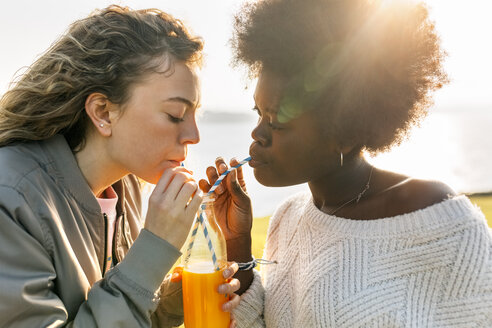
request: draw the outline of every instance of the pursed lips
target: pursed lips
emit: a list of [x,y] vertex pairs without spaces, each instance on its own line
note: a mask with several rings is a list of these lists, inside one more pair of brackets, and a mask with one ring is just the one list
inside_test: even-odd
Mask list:
[[168,160],[168,162],[169,162],[176,166],[180,166],[181,164],[184,160],[184,159],[182,160]]
[[260,155],[259,154],[258,147],[256,143],[253,143],[250,148],[250,149],[249,153],[252,159],[251,160],[249,163],[249,164],[252,168],[256,168],[263,165],[267,164],[266,160]]

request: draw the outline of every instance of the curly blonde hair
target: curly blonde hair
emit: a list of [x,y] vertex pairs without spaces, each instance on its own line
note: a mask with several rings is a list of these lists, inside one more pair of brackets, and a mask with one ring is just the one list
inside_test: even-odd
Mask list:
[[284,120],[291,119],[306,109],[318,109],[319,114],[327,117],[326,134],[342,144],[354,145],[373,153],[384,151],[401,142],[408,134],[409,129],[423,118],[432,102],[432,92],[448,81],[442,66],[445,53],[440,46],[440,42],[425,5],[409,1],[352,0],[264,0],[246,4],[236,16],[235,31],[232,44],[235,55],[234,64],[245,64],[253,77],[266,70],[286,80],[287,85],[279,111]]
[[74,151],[82,149],[89,124],[89,120],[84,108],[87,96],[95,92],[103,93],[112,103],[121,104],[128,100],[131,86],[139,81],[145,74],[155,71],[162,61],[154,60],[164,57],[189,64],[201,64],[202,39],[191,35],[181,21],[162,11],[155,9],[137,10],[113,5],[101,10],[97,10],[88,17],[74,22],[65,34],[60,38],[35,62],[26,71],[0,99],[0,147],[19,141],[42,140],[58,134],[63,134]]

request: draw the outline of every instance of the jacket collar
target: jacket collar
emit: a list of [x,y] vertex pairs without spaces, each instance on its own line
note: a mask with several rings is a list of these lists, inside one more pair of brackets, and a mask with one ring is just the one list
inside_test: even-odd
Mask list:
[[101,212],[100,207],[97,201],[80,169],[73,153],[64,137],[61,135],[55,135],[55,136],[45,140],[41,143],[46,152],[51,165],[49,165],[54,172],[53,173],[57,178],[57,182],[63,185],[64,189],[73,196],[73,197],[81,207],[90,212],[100,214]]

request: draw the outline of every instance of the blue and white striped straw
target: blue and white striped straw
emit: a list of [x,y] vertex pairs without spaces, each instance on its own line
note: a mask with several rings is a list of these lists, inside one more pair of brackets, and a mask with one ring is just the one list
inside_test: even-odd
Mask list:
[[[202,224],[201,225],[203,229],[204,235],[207,241],[208,247],[212,255],[212,260],[216,271],[220,270],[219,266],[218,266],[216,254],[211,241],[208,231],[205,224],[204,225],[203,212],[205,206],[201,204],[198,217],[192,229],[192,233],[190,237],[190,241],[187,249],[185,263],[188,262],[194,242],[198,229],[198,225]],[[219,176],[219,177],[214,184],[210,189],[206,195],[206,196],[210,196],[220,184],[225,177],[234,169],[238,168],[251,160],[251,157],[247,157],[236,165],[232,167]]]
[[214,184],[210,189],[207,195],[209,195],[215,191],[215,190],[225,177],[234,169],[236,169],[240,167],[251,160],[251,157],[247,157],[236,165],[237,166],[232,167],[219,176],[219,177]]

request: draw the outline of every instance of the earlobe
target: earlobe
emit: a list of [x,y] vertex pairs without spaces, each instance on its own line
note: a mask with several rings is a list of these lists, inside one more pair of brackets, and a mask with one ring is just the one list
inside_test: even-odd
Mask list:
[[339,162],[340,167],[343,167],[344,163],[345,157],[353,152],[356,148],[356,147],[352,145],[353,146],[338,146],[337,149],[336,149],[339,155]]
[[86,112],[90,119],[96,131],[101,135],[107,137],[111,136],[111,122],[109,112],[111,103],[104,94],[98,93],[91,93],[87,98],[85,104],[85,108]]

